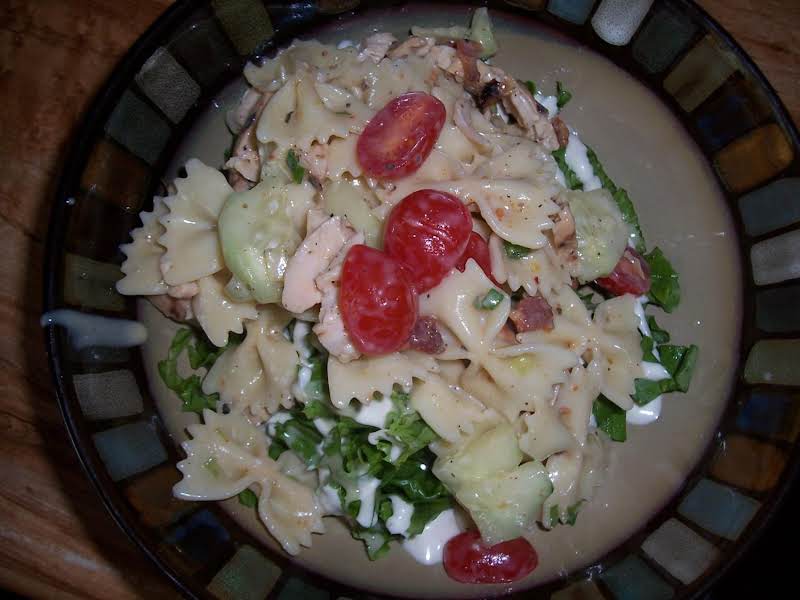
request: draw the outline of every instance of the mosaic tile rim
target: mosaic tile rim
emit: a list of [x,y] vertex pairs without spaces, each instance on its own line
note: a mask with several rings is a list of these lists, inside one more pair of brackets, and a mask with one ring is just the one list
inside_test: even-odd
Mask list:
[[[156,51],[196,8],[196,4],[184,1],[173,4],[137,42],[114,73],[104,89],[92,105],[69,154],[59,185],[50,223],[46,253],[45,282],[45,310],[61,306],[60,294],[64,287],[60,267],[64,258],[63,243],[66,233],[58,224],[64,222],[70,208],[68,201],[79,189],[82,166],[94,148],[93,141],[106,139],[104,133],[123,94],[130,93],[128,86],[145,63],[155,57]],[[182,573],[161,556],[153,542],[151,533],[136,522],[120,491],[101,467],[102,463],[98,450],[87,443],[90,429],[84,421],[70,377],[64,376],[72,369],[62,358],[63,334],[50,329],[45,334],[49,360],[60,405],[71,440],[88,475],[117,523],[178,587],[186,596],[203,597],[205,587]],[[762,125],[775,127],[784,135],[793,154],[790,160],[776,172],[744,190],[745,194],[755,192],[782,178],[797,177],[796,173],[785,174],[797,156],[798,134],[783,105],[766,79],[743,50],[719,25],[692,2],[655,0],[643,14],[630,37],[621,47],[630,50],[635,46],[640,32],[649,23],[655,7],[665,6],[688,13],[701,32],[715,36],[744,70],[754,78],[755,84],[765,91],[775,120]],[[771,495],[743,526],[743,530],[762,530],[765,524],[762,512],[775,504]],[[781,474],[784,480],[797,476],[800,466],[800,448],[795,438],[794,448]],[[136,93],[132,97],[162,119],[172,134],[175,121],[158,109],[158,103],[148,104]],[[575,31],[575,27],[592,28],[593,16],[605,0],[596,0],[582,25],[570,24],[566,31]],[[724,573],[725,569],[718,569],[699,586],[702,592]],[[735,545],[733,554],[740,555],[755,537],[751,531],[749,537]],[[681,49],[672,63],[673,70],[698,43],[690,43],[685,53]],[[698,487],[700,480],[695,479],[680,496],[685,498]],[[151,161],[128,148],[131,153],[153,166],[159,164],[160,154]],[[609,564],[615,566],[630,558],[641,561],[633,552]],[[782,495],[787,485],[785,480],[770,492],[774,495]],[[131,414],[129,423],[145,423],[138,414]],[[795,222],[789,230],[780,230],[781,235],[800,230]],[[276,24],[272,40],[280,40],[281,32]],[[797,278],[793,278],[778,285],[796,285]],[[553,590],[567,588],[571,582],[566,580]],[[280,576],[283,581],[297,575],[293,572]],[[524,13],[535,19],[542,15],[533,11]],[[202,89],[202,84],[189,72],[190,79]],[[248,546],[243,542],[237,547],[235,555]],[[543,14],[547,2],[537,2]],[[549,25],[558,25],[559,19],[553,16]],[[662,525],[674,517],[677,513],[659,521]],[[731,429],[731,434],[742,435],[741,430]],[[266,9],[267,22],[270,18],[268,2]],[[770,336],[760,336],[759,341],[769,340]],[[260,5],[259,0],[243,0]],[[207,9],[212,3],[206,2],[201,4]],[[351,0],[342,4],[359,4]],[[779,159],[778,166],[787,161]],[[125,478],[136,478],[135,473]],[[237,48],[236,41],[228,39]],[[256,545],[256,552],[263,554]],[[159,151],[163,155],[166,146]]]

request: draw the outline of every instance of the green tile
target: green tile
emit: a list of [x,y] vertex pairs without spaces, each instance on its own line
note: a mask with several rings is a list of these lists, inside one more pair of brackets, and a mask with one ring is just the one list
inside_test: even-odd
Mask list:
[[181,121],[200,96],[200,87],[197,83],[175,59],[166,48],[157,48],[153,54],[144,64],[135,79],[141,90],[174,124]]
[[692,521],[704,529],[720,537],[732,540],[736,540],[742,533],[758,510],[760,505],[757,501],[728,487],[707,479],[702,479],[697,484],[683,499],[678,508],[679,514]]
[[763,187],[748,193],[739,198],[739,208],[746,231],[749,235],[756,236],[762,235],[789,225],[800,222],[800,178],[792,177],[777,180]]
[[566,21],[579,25],[585,23],[595,3],[595,0],[550,0],[547,7],[548,12]]
[[672,95],[685,111],[689,112],[695,109],[715,91],[734,72],[736,63],[735,59],[723,45],[709,34],[694,46],[671,71],[664,81],[664,87],[667,92]]
[[668,67],[688,44],[696,33],[697,29],[688,15],[683,11],[666,4],[659,4],[653,11],[651,16],[643,27],[632,47],[632,52],[635,60],[641,64],[651,73],[659,73]]
[[331,598],[331,594],[325,590],[319,588],[308,582],[297,577],[291,577],[285,584],[278,595],[277,600],[327,600]]
[[753,384],[759,383],[777,385],[800,385],[800,339],[784,339],[779,340],[762,340],[757,342],[750,351],[745,366],[744,377],[747,382]]
[[756,294],[756,323],[759,329],[771,333],[780,333],[800,331],[800,285],[795,284],[773,289],[761,290]]
[[86,308],[117,312],[123,311],[126,306],[125,299],[116,291],[115,284],[123,275],[118,265],[98,261],[68,252],[65,258],[64,283],[64,301],[71,305]]
[[164,149],[171,135],[171,129],[168,123],[154,110],[130,91],[125,91],[114,109],[105,126],[106,133],[112,138],[151,165],[155,163]]
[[104,420],[129,416],[141,413],[143,409],[143,401],[134,376],[132,372],[126,369],[121,369],[101,373],[83,374],[75,375],[73,379],[77,396],[84,417],[90,420]]
[[109,476],[116,482],[136,474],[143,472],[166,461],[167,453],[155,431],[154,426],[145,422],[137,422],[116,427],[97,433],[92,436],[97,450],[108,471]]
[[670,585],[635,555],[631,555],[618,562],[599,576],[612,592],[615,598],[619,600],[668,600],[674,596],[674,591]]
[[207,588],[210,593],[222,600],[262,600],[268,596],[281,574],[281,569],[274,563],[250,546],[244,545],[239,548],[233,557],[214,577]]
[[241,55],[248,55],[254,52],[275,35],[270,18],[262,2],[258,0],[212,0],[212,5],[223,28]]

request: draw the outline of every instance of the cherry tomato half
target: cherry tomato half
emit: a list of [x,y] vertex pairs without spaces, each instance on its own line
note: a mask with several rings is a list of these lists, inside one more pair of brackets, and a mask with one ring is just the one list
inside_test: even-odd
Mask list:
[[417,297],[404,268],[399,263],[382,252],[364,245],[355,245],[349,251],[343,263],[340,284],[339,306],[345,327],[358,351],[368,355],[384,354],[399,350],[407,341],[417,318]]
[[491,265],[490,252],[488,244],[477,232],[472,231],[469,238],[465,251],[456,265],[459,271],[464,272],[467,260],[471,258],[474,259],[484,272],[486,276],[490,278],[495,285],[501,286],[494,278],[492,274]]
[[411,275],[412,284],[418,293],[425,292],[439,283],[459,261],[465,250],[472,230],[472,219],[466,206],[456,197],[444,192],[426,189],[417,191],[407,196],[394,207],[388,218],[384,238],[384,251],[405,266]]
[[614,269],[608,276],[596,279],[596,283],[615,296],[623,295],[627,293],[637,296],[641,296],[649,291],[651,284],[649,263],[637,252],[628,246]]
[[538,565],[538,555],[530,543],[522,537],[489,546],[484,543],[478,531],[472,530],[461,533],[448,541],[444,549],[444,566],[448,576],[457,581],[465,583],[506,583],[516,581],[531,573]]
[[410,92],[392,99],[371,119],[358,139],[356,150],[357,160],[367,175],[377,178],[394,180],[407,176],[418,170],[433,149],[445,122],[446,110],[441,101],[429,94],[422,92]]

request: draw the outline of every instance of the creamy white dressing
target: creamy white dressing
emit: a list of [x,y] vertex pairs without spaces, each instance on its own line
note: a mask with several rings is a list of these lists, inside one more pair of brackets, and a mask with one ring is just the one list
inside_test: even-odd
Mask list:
[[658,381],[671,378],[671,376],[664,366],[658,363],[643,361],[641,365],[643,373],[643,378],[653,381]]
[[325,484],[318,489],[317,496],[324,515],[328,515],[335,516],[343,514],[340,498],[338,491],[329,484]]
[[626,422],[633,425],[647,425],[655,421],[659,418],[662,406],[662,397],[658,396],[646,405],[642,406],[634,405],[631,409],[626,412]]
[[[626,412],[626,422],[635,425],[646,425],[655,421],[659,418],[662,406],[662,397],[659,395],[646,405],[642,406],[634,405],[632,409]],[[652,333],[648,324],[644,310],[644,306],[649,300],[647,296],[641,296],[635,299],[634,312],[638,320],[638,328],[643,336],[652,337]],[[642,378],[654,381],[670,378],[670,374],[661,364],[644,361],[640,364],[643,371]],[[660,358],[657,350],[654,346],[653,353],[656,358]]]
[[70,342],[77,351],[92,346],[119,348],[131,347],[144,344],[147,339],[147,331],[143,324],[136,321],[112,318],[89,314],[67,309],[59,309],[42,314],[40,321],[42,327],[59,325],[67,329]]
[[534,95],[534,99],[540,104],[546,108],[548,112],[548,118],[551,119],[555,117],[559,112],[558,103],[557,97],[553,95],[546,96],[538,92]]
[[267,433],[272,437],[274,437],[276,433],[275,428],[277,424],[284,423],[292,419],[292,415],[287,411],[282,411],[277,412],[270,417],[267,421]]
[[458,523],[453,509],[448,509],[439,514],[436,518],[427,524],[422,533],[402,542],[403,548],[418,562],[425,565],[430,565],[442,562],[443,549],[446,543],[462,531]]
[[293,327],[292,334],[293,344],[301,360],[310,358],[312,351],[307,340],[309,334],[311,330],[311,324],[301,320],[296,320]]
[[378,442],[382,440],[390,442],[391,446],[389,457],[389,461],[393,463],[399,458],[403,451],[403,448],[398,444],[395,441],[383,428],[381,430],[370,433],[367,437],[368,442],[372,445],[377,446]]
[[401,535],[405,536],[407,531],[410,526],[414,509],[413,505],[407,502],[397,495],[390,495],[389,498],[392,504],[392,509],[393,513],[391,517],[386,520],[386,526],[388,531],[392,534]]
[[297,379],[292,387],[292,395],[301,402],[305,404],[308,400],[305,390],[310,382],[313,371],[310,367],[303,365],[298,369]]
[[394,409],[394,405],[390,397],[384,397],[379,400],[373,399],[369,403],[362,406],[354,418],[358,423],[375,427],[380,428],[384,427],[387,415]]
[[586,146],[582,142],[576,134],[571,132],[569,136],[568,142],[565,154],[565,160],[568,166],[573,170],[580,181],[582,182],[584,191],[589,191],[601,188],[602,184],[597,176],[595,176],[593,169],[588,159]]
[[381,482],[379,479],[369,476],[363,476],[358,479],[358,487],[357,494],[360,501],[360,507],[356,520],[358,524],[364,527],[370,527],[376,523],[377,519],[377,514],[375,510],[375,502],[376,492]]
[[341,41],[337,44],[337,49],[344,49],[346,48],[355,46],[355,43],[351,40],[346,39]]
[[323,436],[327,436],[336,426],[336,422],[334,419],[330,419],[319,417],[312,420],[315,427]]
[[652,337],[651,331],[647,322],[643,306],[649,302],[648,296],[640,296],[635,299],[634,312],[637,317],[639,322],[638,327],[643,336]]

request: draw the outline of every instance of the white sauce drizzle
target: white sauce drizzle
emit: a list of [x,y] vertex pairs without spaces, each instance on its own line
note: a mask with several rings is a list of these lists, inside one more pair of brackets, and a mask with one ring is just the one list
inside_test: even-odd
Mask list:
[[558,102],[557,97],[553,95],[549,96],[542,95],[542,94],[538,92],[533,96],[536,101],[547,109],[549,119],[553,118],[559,113]]
[[646,405],[642,406],[634,405],[631,409],[626,412],[626,422],[633,425],[647,425],[655,421],[659,418],[662,406],[662,397],[658,396]]
[[587,148],[581,141],[576,134],[571,132],[569,136],[568,142],[565,154],[565,159],[568,165],[575,173],[578,178],[583,184],[584,191],[589,191],[601,188],[602,184],[597,176],[596,177],[587,156]]
[[427,524],[422,533],[402,542],[403,547],[417,562],[427,565],[441,563],[445,543],[463,531],[458,523],[453,509],[448,509],[439,514],[435,519]]
[[382,440],[390,442],[391,446],[389,458],[389,461],[393,463],[399,458],[402,453],[403,449],[400,445],[398,445],[392,437],[387,434],[386,430],[382,429],[381,430],[370,433],[367,438],[368,442],[372,445],[377,446],[378,442]]
[[317,495],[322,509],[325,515],[339,515],[343,514],[342,508],[338,491],[327,483],[320,487]]
[[390,495],[389,498],[391,500],[393,513],[391,517],[385,521],[387,529],[390,533],[405,536],[407,531],[410,526],[414,509],[413,505],[407,502],[397,495]]
[[377,489],[381,482],[379,479],[369,476],[361,476],[358,481],[358,488],[357,492],[360,502],[360,507],[356,520],[362,527],[371,527],[377,520],[377,515],[375,511],[375,498]]
[[327,436],[336,426],[336,422],[334,419],[330,419],[319,417],[312,420],[315,427],[323,436]]
[[[659,395],[646,405],[642,406],[635,405],[626,412],[626,422],[635,425],[646,425],[655,421],[659,418],[662,407],[662,397]],[[643,372],[643,378],[655,381],[669,378],[670,376],[666,369],[658,363],[643,361],[641,365]],[[650,300],[645,296],[641,296],[636,299],[634,310],[639,322],[638,328],[643,336],[652,337],[652,333],[647,322],[643,306]],[[658,350],[653,347],[653,355],[659,359]]]
[[84,313],[67,309],[59,309],[42,314],[39,324],[43,327],[59,325],[67,329],[71,344],[77,350],[92,346],[119,348],[131,347],[144,344],[147,339],[147,331],[144,325],[135,321],[119,319]]
[[292,419],[292,415],[287,411],[278,411],[270,417],[267,421],[267,432],[271,437],[275,436],[276,432],[275,428],[277,424],[284,423]]
[[354,418],[358,423],[375,427],[380,428],[384,427],[387,415],[394,409],[394,405],[390,397],[384,397],[379,400],[372,399],[368,404],[363,405]]

